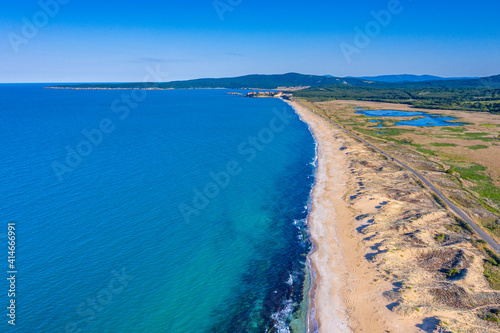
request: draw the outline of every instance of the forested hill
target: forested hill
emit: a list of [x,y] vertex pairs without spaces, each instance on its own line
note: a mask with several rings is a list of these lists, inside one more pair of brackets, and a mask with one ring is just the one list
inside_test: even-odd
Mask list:
[[[182,81],[176,81],[161,83],[148,83],[147,86],[162,89],[210,88],[249,89],[255,88],[266,89],[275,89],[287,87],[314,87],[334,84],[357,87],[388,88],[404,89],[433,87],[440,88],[479,88],[483,87],[496,88],[500,88],[500,75],[480,79],[436,80],[416,82],[396,83],[391,83],[355,78],[341,78],[328,76],[308,75],[296,73],[287,73],[289,74],[265,75],[251,75],[229,78],[211,78]],[[134,83],[114,83],[57,85],[52,87],[65,88],[85,88],[89,89],[94,88],[108,89],[119,88],[143,88],[146,84],[141,82]]]
[[113,83],[58,85],[49,88],[92,89],[139,89],[143,88],[164,89],[218,88],[239,89],[281,89],[293,87],[300,90],[294,92],[295,96],[302,97],[317,101],[323,101],[336,99],[378,101],[410,104],[417,107],[430,108],[438,108],[495,112],[500,112],[500,75],[477,79],[436,80],[417,82],[393,83],[353,78],[340,78],[328,76],[306,75],[294,73],[275,75],[252,75],[230,78],[208,79],[200,79],[184,81],[175,81],[163,83]]
[[467,88],[447,88],[428,86],[429,87],[409,88],[402,87],[396,88],[379,88],[357,87],[342,85],[325,85],[294,92],[294,96],[305,98],[312,101],[345,100],[377,101],[384,102],[410,104],[416,107],[432,109],[448,109],[500,113],[500,88],[492,88],[484,86],[480,87],[468,87],[464,85]]
[[409,82],[400,84],[395,86],[397,88],[425,88],[429,87],[442,88],[500,88],[500,75],[493,76],[475,79],[437,80],[417,82]]
[[[299,73],[287,73],[289,74],[267,75],[250,75],[228,78],[210,78],[181,81],[176,81],[161,83],[149,83],[146,85],[162,89],[178,89],[201,88],[217,88],[240,89],[275,89],[287,87],[311,87],[332,84],[343,84],[353,86],[386,86],[387,83],[371,81],[353,78],[340,78],[324,76],[297,74]],[[59,85],[55,87],[80,88],[140,88],[144,87],[145,83],[103,83],[100,84]]]

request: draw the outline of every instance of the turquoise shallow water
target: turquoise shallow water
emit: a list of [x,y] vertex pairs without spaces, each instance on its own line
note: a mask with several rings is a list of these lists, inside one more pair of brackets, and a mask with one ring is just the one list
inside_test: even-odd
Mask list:
[[[1,153],[0,206],[4,230],[8,221],[17,221],[18,305],[16,330],[22,332],[205,332],[263,332],[270,329],[286,333],[291,326],[304,331],[303,313],[299,311],[303,298],[305,259],[310,247],[305,222],[310,191],[314,180],[314,141],[307,127],[288,105],[277,99],[253,99],[226,95],[226,90],[147,91],[145,96],[130,91],[48,90],[39,85],[0,85],[0,115]],[[0,325],[2,331],[9,331],[5,319]],[[6,249],[5,231],[1,230],[2,241]],[[2,291],[2,305],[9,301]],[[7,290],[5,279],[0,288]]]

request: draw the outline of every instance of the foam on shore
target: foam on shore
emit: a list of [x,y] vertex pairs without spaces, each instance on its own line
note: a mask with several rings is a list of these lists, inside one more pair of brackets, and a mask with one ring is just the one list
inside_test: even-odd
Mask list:
[[[334,166],[335,162],[327,160],[325,148],[331,150],[338,144],[326,139],[331,136],[329,132],[319,128],[318,119],[297,103],[286,101],[299,115],[302,120],[308,124],[316,143],[316,176],[311,198],[311,202],[308,220],[310,235],[313,246],[308,258],[308,265],[311,282],[308,299],[308,332],[351,332],[348,316],[341,296],[342,280],[342,275],[345,271],[345,263],[342,256],[342,247],[339,241],[334,221],[338,217],[331,197],[324,189],[330,185],[332,174],[338,180],[335,192],[339,192],[343,185],[342,172]],[[341,193],[338,193],[338,199],[341,199]],[[330,254],[335,253],[335,258]],[[333,223],[325,223],[329,220]],[[332,165],[336,170],[332,170]]]

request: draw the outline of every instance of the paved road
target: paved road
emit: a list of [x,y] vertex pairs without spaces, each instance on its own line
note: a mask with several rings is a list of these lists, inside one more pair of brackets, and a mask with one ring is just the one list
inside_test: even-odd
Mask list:
[[462,219],[469,224],[469,225],[483,240],[487,242],[494,251],[498,254],[500,254],[500,245],[486,232],[482,229],[461,209],[448,199],[441,191],[419,172],[375,146],[354,133],[344,128],[330,119],[320,114],[314,110],[294,99],[294,101],[333,124],[357,139],[384,155],[411,172],[423,182],[432,191],[441,199],[445,202],[449,209]]

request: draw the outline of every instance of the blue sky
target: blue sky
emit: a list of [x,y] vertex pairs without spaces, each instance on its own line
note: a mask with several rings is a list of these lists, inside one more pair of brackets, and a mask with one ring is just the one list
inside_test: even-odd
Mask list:
[[[500,73],[500,25],[498,19],[500,4],[497,0],[471,1],[400,0],[377,1],[371,0],[333,1],[316,1],[310,4],[304,1],[220,0],[163,1],[65,0],[20,0],[2,4],[0,15],[0,82],[120,82],[141,81],[148,73],[147,68],[161,68],[163,81],[208,77],[224,77],[258,73],[267,74],[293,72],[324,75],[351,76],[394,74],[430,74],[442,76],[488,76]],[[378,23],[374,17],[372,11],[391,13]],[[367,34],[367,27],[372,29],[361,43],[355,41],[357,31]],[[39,3],[52,4],[46,10]]]

